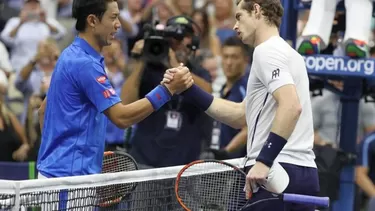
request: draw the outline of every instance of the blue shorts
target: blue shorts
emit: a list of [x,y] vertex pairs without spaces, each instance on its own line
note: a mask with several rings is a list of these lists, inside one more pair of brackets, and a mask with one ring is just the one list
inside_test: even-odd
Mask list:
[[[318,170],[315,168],[306,167],[283,163],[280,163],[289,175],[290,181],[288,186],[284,192],[287,193],[291,193],[308,195],[317,196],[320,189],[319,185]],[[315,211],[316,207],[315,206],[298,204],[284,202],[280,200],[270,200],[272,201],[261,202],[253,206],[249,207],[248,211],[286,211]],[[254,203],[256,201],[274,197],[270,193],[263,189],[259,189],[259,191],[253,194],[252,198],[249,203]],[[247,173],[251,167],[247,167],[245,172]]]

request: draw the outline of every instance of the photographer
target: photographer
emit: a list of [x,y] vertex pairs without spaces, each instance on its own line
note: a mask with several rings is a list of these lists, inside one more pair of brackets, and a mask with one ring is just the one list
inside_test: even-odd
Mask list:
[[[197,159],[200,153],[203,141],[208,140],[211,134],[211,128],[201,127],[204,125],[212,125],[205,122],[211,120],[204,112],[189,102],[185,100],[183,95],[173,96],[172,100],[156,112],[137,125],[137,129],[132,139],[132,144],[130,153],[143,168],[162,167],[167,166],[182,165]],[[128,67],[132,72],[122,88],[121,95],[124,104],[129,104],[141,98],[155,86],[159,84],[163,77],[165,67],[173,67],[183,63],[189,68],[193,76],[195,83],[207,92],[211,92],[210,76],[207,71],[200,67],[194,65],[191,59],[194,52],[194,32],[193,23],[190,19],[183,16],[179,16],[180,18],[173,17],[167,21],[165,29],[171,32],[164,36],[159,36],[159,40],[153,36],[146,36],[145,40],[141,40],[136,43],[132,50],[133,57],[129,62]],[[178,32],[183,32],[183,36],[177,39],[173,35],[174,28]],[[162,31],[153,31],[156,33],[161,33]],[[156,52],[161,53],[156,56]],[[169,47],[165,45],[169,43]]]

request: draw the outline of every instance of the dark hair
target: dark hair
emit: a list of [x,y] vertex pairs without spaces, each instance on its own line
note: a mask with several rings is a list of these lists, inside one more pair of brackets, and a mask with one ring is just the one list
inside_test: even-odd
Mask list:
[[85,30],[86,26],[87,25],[86,20],[89,15],[94,15],[101,21],[102,18],[104,14],[107,9],[107,6],[108,2],[112,2],[117,0],[75,0],[73,1],[72,12],[72,16],[77,20],[76,23],[75,27],[78,32],[81,32]]
[[249,12],[249,13],[253,11],[254,7],[254,3],[260,5],[262,12],[262,14],[270,24],[274,25],[278,28],[280,27],[283,14],[284,10],[281,4],[280,0],[237,0],[237,5],[239,5],[242,1],[242,9],[243,9]]

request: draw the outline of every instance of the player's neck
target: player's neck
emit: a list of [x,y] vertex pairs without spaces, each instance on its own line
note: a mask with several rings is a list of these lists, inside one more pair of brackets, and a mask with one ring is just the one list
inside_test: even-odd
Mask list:
[[82,32],[78,34],[79,37],[83,39],[92,47],[99,53],[101,53],[101,47],[97,42],[94,36],[91,34],[83,32]]
[[254,48],[255,47],[266,41],[272,37],[277,36],[279,36],[279,31],[277,27],[275,26],[271,26],[267,24],[266,24],[259,26],[259,27],[256,32],[256,36],[254,44]]

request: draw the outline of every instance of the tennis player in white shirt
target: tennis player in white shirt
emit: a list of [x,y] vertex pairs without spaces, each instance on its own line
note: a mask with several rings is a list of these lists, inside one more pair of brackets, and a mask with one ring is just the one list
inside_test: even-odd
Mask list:
[[[182,94],[201,108],[213,118],[235,128],[242,128],[247,122],[248,128],[247,154],[248,160],[246,171],[248,171],[246,185],[246,192],[254,191],[254,184],[267,186],[269,180],[284,182],[289,179],[285,190],[276,190],[280,192],[313,195],[317,195],[319,191],[319,180],[313,150],[313,125],[308,76],[303,57],[296,52],[292,47],[279,36],[279,31],[283,10],[280,0],[237,0],[236,21],[234,29],[245,44],[255,47],[252,66],[248,82],[246,98],[242,103],[236,103],[217,98],[201,90],[198,86],[194,85]],[[286,203],[276,200],[256,204],[251,210],[261,211],[266,210],[279,211],[315,211],[315,206]],[[260,188],[251,198],[253,202],[271,197],[271,193]],[[168,83],[172,80],[174,72],[166,72],[163,82]],[[274,172],[277,166],[280,171],[280,164],[283,172],[288,174],[282,175]]]

